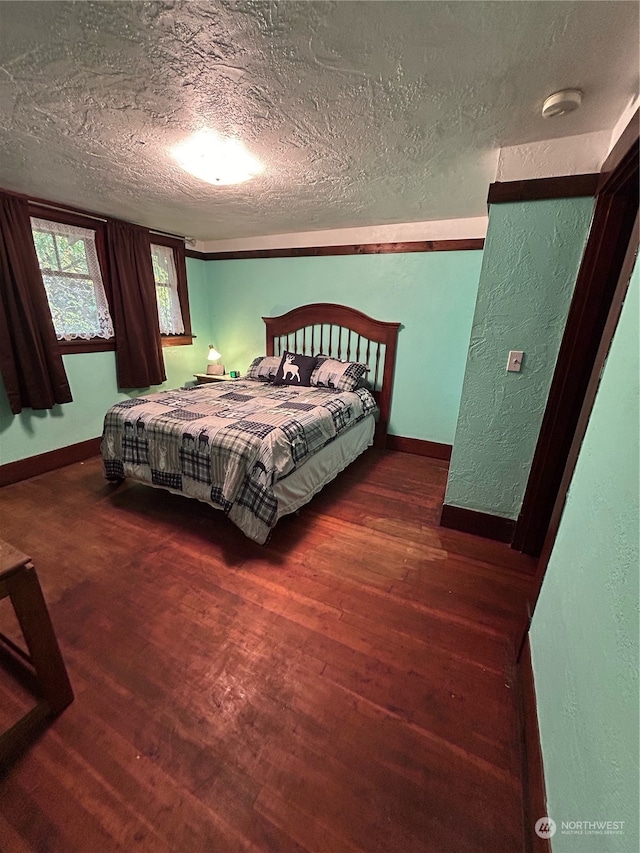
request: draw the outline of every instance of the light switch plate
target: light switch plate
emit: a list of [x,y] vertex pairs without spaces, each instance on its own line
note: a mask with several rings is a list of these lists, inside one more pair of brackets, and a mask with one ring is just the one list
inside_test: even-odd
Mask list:
[[510,351],[507,364],[507,372],[520,372],[522,366],[524,351]]

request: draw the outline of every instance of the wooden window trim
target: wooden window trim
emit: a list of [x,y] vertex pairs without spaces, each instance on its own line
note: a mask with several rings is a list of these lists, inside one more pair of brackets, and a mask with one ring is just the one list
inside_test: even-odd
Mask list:
[[183,240],[156,233],[150,231],[150,243],[169,247],[173,249],[176,270],[178,294],[184,327],[184,332],[180,335],[161,335],[163,347],[172,346],[189,345],[193,343],[194,336],[192,330],[189,305],[186,266],[185,246]]
[[59,351],[63,354],[85,353],[107,351],[115,351],[116,347],[115,339],[92,338],[88,339],[58,340]]
[[[108,302],[111,309],[112,301],[106,245],[106,219],[99,218],[30,201],[29,206],[30,217],[86,228],[95,232],[95,245]],[[180,305],[184,326],[184,333],[177,335],[161,335],[162,347],[185,346],[192,345],[195,338],[192,332],[187,283],[185,246],[183,240],[150,231],[150,243],[167,246],[173,249]],[[115,339],[92,338],[88,339],[58,340],[60,352],[64,354],[85,353],[116,350]]]
[[161,335],[162,345],[164,347],[180,346],[191,345],[195,339],[196,336],[189,334],[182,334],[180,335]]
[[[104,351],[116,351],[116,345],[115,339],[104,339],[94,338],[88,340],[84,339],[64,340],[58,341],[59,349],[62,354],[85,353]],[[162,347],[184,346],[193,344],[196,335],[161,335]]]

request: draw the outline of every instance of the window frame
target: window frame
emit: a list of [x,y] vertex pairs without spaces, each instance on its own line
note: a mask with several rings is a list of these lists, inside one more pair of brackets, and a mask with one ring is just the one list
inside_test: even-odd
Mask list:
[[174,261],[176,271],[178,295],[184,328],[184,332],[180,334],[161,334],[162,347],[189,345],[193,343],[194,337],[192,330],[189,305],[186,269],[186,261],[185,246],[182,240],[150,230],[150,254],[151,252],[151,244],[155,244],[169,247],[173,249]]
[[[29,202],[29,216],[36,218],[84,228],[95,232],[95,246],[108,304],[111,312],[111,304],[106,247],[106,221],[72,212]],[[114,351],[116,347],[115,338],[94,337],[89,339],[58,340],[59,351],[63,354],[96,352],[105,351]]]
[[[31,217],[89,229],[95,232],[95,245],[107,300],[113,320],[111,284],[109,274],[106,234],[107,219],[90,213],[83,214],[41,199],[37,201],[29,201],[28,210]],[[173,335],[160,335],[163,347],[170,346],[192,345],[194,338],[191,322],[186,267],[186,254],[184,240],[149,230],[150,252],[152,243],[169,247],[173,250],[177,281],[178,295],[184,328],[184,333]],[[116,351],[115,337],[109,338],[95,337],[90,339],[58,340],[59,351],[63,354]]]

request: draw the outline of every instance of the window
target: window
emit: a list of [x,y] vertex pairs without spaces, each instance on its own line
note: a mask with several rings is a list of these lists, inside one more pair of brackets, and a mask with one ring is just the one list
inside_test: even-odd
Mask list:
[[[110,307],[111,293],[107,252],[106,220],[96,215],[51,207],[48,203],[30,202],[29,207],[33,239],[57,338],[62,353],[77,353],[115,350],[116,344]],[[189,309],[184,240],[151,232],[149,244],[157,298],[160,330],[163,346],[187,345],[193,342]]]
[[178,282],[173,250],[171,247],[152,243],[151,248],[152,259],[158,309],[160,331],[162,335],[168,335],[183,334],[185,330],[182,315],[178,289]]
[[57,337],[61,341],[112,339],[114,335],[113,326],[105,293],[96,245],[96,231],[75,225],[32,217],[31,222],[34,243]]
[[160,329],[164,345],[187,344],[191,343],[193,338],[191,328],[186,273],[185,250],[183,241],[159,234],[151,234],[151,252],[156,291]]

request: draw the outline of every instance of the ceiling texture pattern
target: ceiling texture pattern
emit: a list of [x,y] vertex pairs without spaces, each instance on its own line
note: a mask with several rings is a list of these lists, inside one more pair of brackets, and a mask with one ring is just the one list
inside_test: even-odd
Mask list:
[[[612,128],[638,88],[638,4],[634,2],[441,2],[192,2],[0,2],[0,187],[124,218],[152,227],[204,240],[476,216],[486,213],[487,187],[494,178],[498,148]],[[240,139],[266,166],[264,173],[246,184],[211,187],[179,169],[169,154],[172,147],[203,126]],[[543,119],[539,113],[545,96],[565,86],[584,90],[583,108],[561,119]]]

